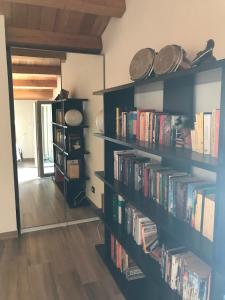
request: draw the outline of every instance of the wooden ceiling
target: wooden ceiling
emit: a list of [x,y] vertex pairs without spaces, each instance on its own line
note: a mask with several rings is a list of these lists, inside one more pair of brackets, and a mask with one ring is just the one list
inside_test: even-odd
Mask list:
[[14,100],[52,100],[54,96],[54,91],[58,88],[62,88],[59,86],[60,82],[59,78],[61,75],[61,60],[66,60],[66,54],[62,52],[56,52],[52,51],[40,50],[17,48],[12,48],[11,54],[13,78]]
[[0,0],[0,14],[5,15],[6,21],[6,36],[8,45],[37,48],[42,49],[50,49],[79,52],[88,53],[100,53],[102,49],[102,43],[101,36],[109,22],[111,17],[122,17],[126,8],[125,0],[36,0]]

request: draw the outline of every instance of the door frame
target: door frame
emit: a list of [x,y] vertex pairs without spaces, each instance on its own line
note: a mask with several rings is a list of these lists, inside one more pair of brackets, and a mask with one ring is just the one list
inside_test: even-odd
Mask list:
[[45,100],[47,101],[37,101],[35,104],[35,109],[36,127],[36,144],[37,156],[38,174],[39,177],[48,177],[52,175],[51,173],[47,174],[44,173],[43,156],[43,152],[42,133],[41,112],[41,105],[44,104],[52,104],[53,101],[49,101]]
[[15,121],[14,98],[13,87],[12,70],[11,51],[11,47],[6,47],[7,60],[8,74],[8,78],[9,98],[10,118],[11,124],[11,130],[12,150],[13,168],[14,180],[15,198],[16,214],[16,218],[18,235],[20,236],[21,234],[21,220],[20,213],[19,192],[18,175],[17,164],[16,143]]

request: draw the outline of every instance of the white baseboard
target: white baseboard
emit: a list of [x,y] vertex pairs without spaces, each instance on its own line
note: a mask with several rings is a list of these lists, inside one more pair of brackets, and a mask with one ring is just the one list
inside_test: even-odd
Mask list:
[[54,229],[57,228],[69,226],[76,225],[84,223],[92,222],[100,220],[99,217],[93,217],[91,218],[84,219],[73,221],[71,221],[59,223],[48,225],[39,226],[28,228],[21,229],[21,234],[22,234],[39,231],[44,230]]

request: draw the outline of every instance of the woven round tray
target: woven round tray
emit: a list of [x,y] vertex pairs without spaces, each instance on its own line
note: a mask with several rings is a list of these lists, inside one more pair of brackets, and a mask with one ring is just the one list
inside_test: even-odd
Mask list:
[[153,70],[153,65],[155,57],[155,50],[154,50],[150,48],[145,48],[138,51],[133,58],[131,62],[129,71],[131,80],[134,80],[132,81],[143,79],[150,76]]
[[176,45],[168,45],[164,47],[163,47],[156,56],[154,62],[154,70],[155,74],[160,75],[172,72],[177,70],[183,59],[183,51],[181,47]]

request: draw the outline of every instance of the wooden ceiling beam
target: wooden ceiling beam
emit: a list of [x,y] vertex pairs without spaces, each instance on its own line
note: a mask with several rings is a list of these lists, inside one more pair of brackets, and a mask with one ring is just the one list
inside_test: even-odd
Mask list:
[[87,13],[97,15],[112,17],[122,17],[126,9],[126,5],[125,0],[107,0],[109,1],[101,0],[73,0],[39,0],[38,2],[35,0],[7,0],[7,2],[18,3],[30,5],[35,5],[57,9],[67,10],[71,11],[75,11],[83,13]]
[[16,88],[40,88],[56,88],[57,86],[57,80],[35,80],[29,79],[25,80],[21,79],[14,79],[13,82],[13,87]]
[[52,51],[37,49],[22,48],[12,47],[11,50],[11,55],[16,56],[34,57],[43,58],[50,58],[59,59],[63,61],[67,60],[66,59],[66,52],[60,51]]
[[53,90],[51,89],[14,89],[14,100],[48,100],[53,98]]
[[51,49],[69,51],[83,52],[92,53],[100,53],[102,49],[102,42],[101,37],[97,37],[84,35],[75,35],[62,33],[50,32],[38,30],[20,28],[12,27],[8,27],[6,31],[6,38],[8,46],[31,47],[36,48],[40,47],[46,49]]
[[31,65],[13,64],[12,67],[12,73],[25,74],[44,74],[61,75],[61,67],[59,66],[51,66]]

